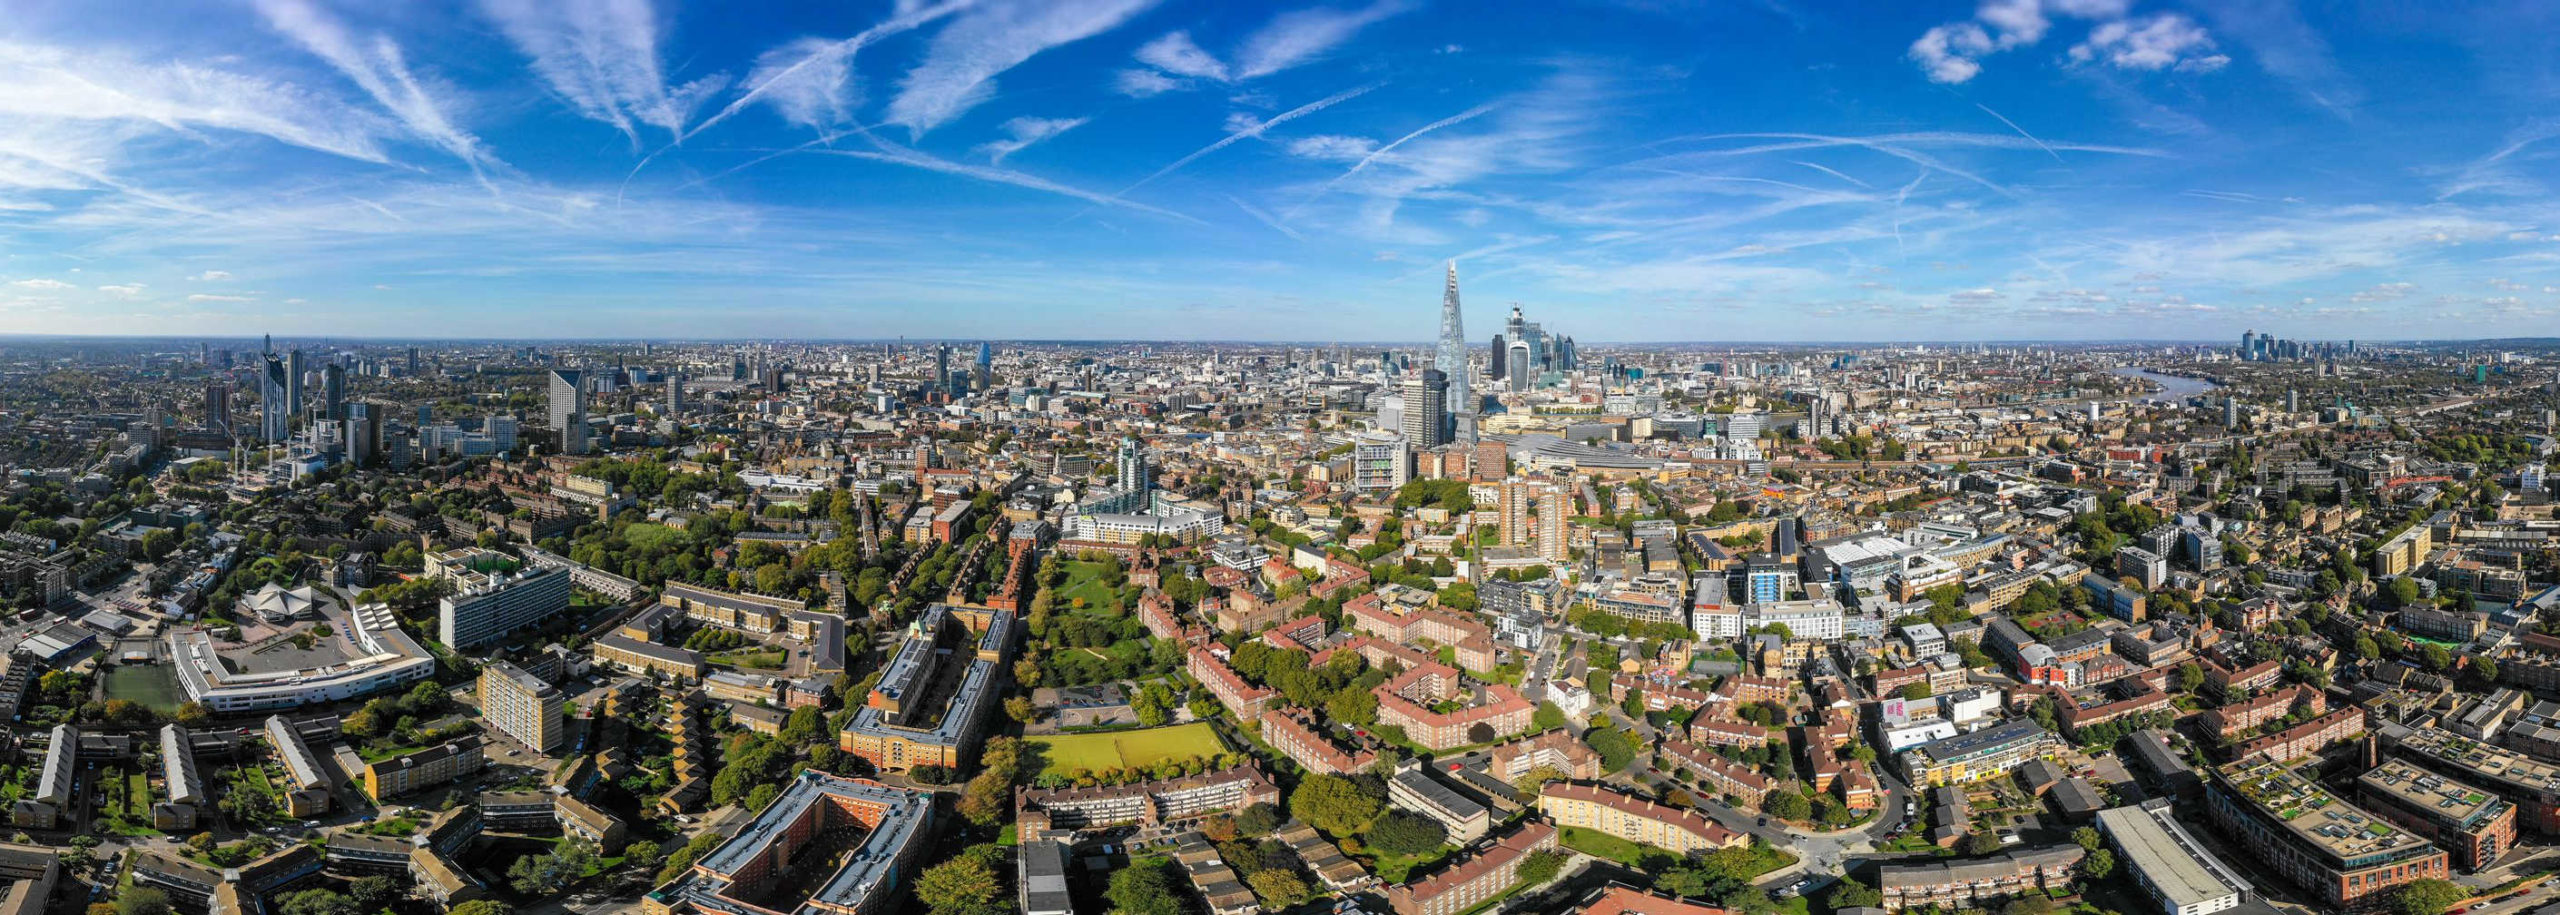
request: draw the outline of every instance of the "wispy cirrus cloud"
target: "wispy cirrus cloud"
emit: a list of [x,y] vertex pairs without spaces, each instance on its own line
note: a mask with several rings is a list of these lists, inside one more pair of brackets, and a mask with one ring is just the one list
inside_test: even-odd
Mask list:
[[728,120],[758,103],[772,105],[786,120],[801,126],[835,127],[847,122],[858,100],[852,67],[858,53],[882,41],[971,8],[978,0],[949,0],[939,3],[901,3],[893,16],[846,39],[831,41],[797,40],[761,55],[740,96],[678,137],[680,142]]
[[554,94],[583,116],[615,127],[637,147],[641,127],[654,127],[680,138],[694,108],[727,84],[726,76],[713,75],[670,86],[662,63],[661,24],[650,0],[480,0],[481,9],[524,56]]
[[919,137],[995,96],[994,77],[1049,49],[1111,31],[1154,4],[1155,0],[996,0],[963,13],[930,40],[923,60],[905,74],[885,112],[884,123],[902,126]]
[[1001,164],[1003,159],[1020,150],[1054,137],[1087,123],[1087,118],[1058,118],[1018,117],[1007,121],[998,128],[1009,134],[1007,139],[990,142],[977,147],[978,151],[988,156],[992,164]]
[[390,161],[381,143],[391,126],[378,117],[350,109],[340,100],[285,82],[207,63],[145,61],[113,51],[74,49],[0,39],[0,115],[53,123],[78,122],[152,125],[170,131],[214,130],[261,136],[286,144],[371,163]]
[[411,72],[400,45],[386,35],[375,35],[369,41],[358,38],[345,24],[307,0],[259,0],[258,7],[270,26],[330,63],[394,116],[415,136],[459,159],[475,170],[500,163],[479,138],[459,125],[450,110],[457,106],[446,89],[434,88]]
[[1117,76],[1117,86],[1122,93],[1142,98],[1196,83],[1231,83],[1255,79],[1306,64],[1325,55],[1371,25],[1416,8],[1409,0],[1381,0],[1356,8],[1312,8],[1281,13],[1247,37],[1234,49],[1231,63],[1200,47],[1186,29],[1169,33],[1142,46],[1134,57],[1149,69],[1122,70]]

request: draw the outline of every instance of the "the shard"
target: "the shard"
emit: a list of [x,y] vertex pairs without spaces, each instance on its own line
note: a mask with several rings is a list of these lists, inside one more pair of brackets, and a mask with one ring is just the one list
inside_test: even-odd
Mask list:
[[1466,339],[1463,327],[1456,266],[1453,260],[1448,269],[1435,367],[1448,378],[1446,400],[1454,428],[1450,430],[1451,441],[1473,443],[1476,439],[1476,414],[1478,405],[1472,391]]

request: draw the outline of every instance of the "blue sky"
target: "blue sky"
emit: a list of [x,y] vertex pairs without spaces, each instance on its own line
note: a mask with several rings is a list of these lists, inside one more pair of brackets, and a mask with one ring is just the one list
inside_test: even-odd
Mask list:
[[1460,262],[1472,336],[1489,337],[1511,304],[1584,341],[2224,338],[2252,328],[2291,337],[2386,339],[2560,334],[2560,221],[2551,192],[2560,137],[2560,8],[2548,3],[2414,4],[2056,0],[1826,4],[1792,1],[1222,3],[1115,0],[693,4],[639,0],[493,0],[424,4],[275,0],[144,2],[9,0],[0,22],[0,332],[672,337],[747,336],[1420,340],[1434,333],[1441,265]]

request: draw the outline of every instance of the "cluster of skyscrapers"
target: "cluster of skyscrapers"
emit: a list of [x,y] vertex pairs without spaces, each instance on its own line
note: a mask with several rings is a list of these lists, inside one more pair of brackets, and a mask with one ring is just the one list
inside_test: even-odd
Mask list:
[[2355,355],[2358,349],[2355,340],[2346,341],[2343,345],[2335,342],[2312,342],[2282,339],[2269,334],[2262,335],[2251,331],[2244,331],[2237,355],[2242,361],[2276,362],[2315,361]]

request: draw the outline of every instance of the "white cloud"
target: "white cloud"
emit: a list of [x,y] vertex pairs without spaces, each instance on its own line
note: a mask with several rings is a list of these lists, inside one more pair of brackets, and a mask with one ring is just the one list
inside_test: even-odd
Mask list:
[[2051,24],[2045,15],[2040,0],[1985,0],[1977,10],[1976,18],[1998,30],[1997,46],[2002,49],[2031,45],[2041,41]]
[[234,295],[202,294],[190,294],[186,300],[191,303],[243,303],[256,301],[253,297]]
[[188,278],[194,281],[205,282],[227,281],[233,278],[233,274],[227,271],[215,269],[210,269]]
[[978,147],[979,151],[988,155],[991,163],[999,164],[1013,153],[1087,123],[1087,118],[1054,118],[1018,117],[1005,122],[1000,128],[1009,135],[1011,139],[991,142]]
[[[1414,8],[1410,0],[1382,0],[1357,9],[1312,8],[1279,14],[1243,41],[1232,54],[1232,64],[1201,48],[1186,31],[1173,31],[1141,47],[1135,59],[1153,69],[1123,70],[1116,79],[1119,92],[1136,97],[1145,97],[1180,88],[1193,81],[1228,83],[1258,78],[1308,63],[1346,42],[1366,27]],[[1458,46],[1443,47],[1440,53],[1454,53]]]
[[305,0],[259,0],[259,8],[271,25],[341,71],[418,137],[476,168],[496,160],[480,139],[457,124],[448,110],[456,104],[410,72],[400,46],[386,36],[376,35],[371,42],[362,42],[342,23]]
[[1150,69],[1126,69],[1116,72],[1115,87],[1122,94],[1137,98],[1145,98],[1175,90],[1184,86],[1181,81]]
[[1980,26],[1968,22],[1936,26],[1926,32],[1909,47],[1908,56],[1919,65],[1933,82],[1951,84],[1964,83],[1979,74],[1981,67],[1975,58],[1993,51],[1993,41]]
[[[38,122],[114,122],[155,125],[168,130],[212,129],[264,136],[280,142],[368,162],[388,162],[379,140],[390,128],[381,118],[347,108],[342,102],[293,85],[196,62],[141,62],[118,54],[32,45],[0,39],[0,114]],[[95,171],[93,165],[73,165],[65,171]],[[0,128],[0,137],[14,132]]]
[[637,143],[639,127],[653,126],[679,137],[694,107],[726,84],[725,76],[709,76],[680,86],[669,87],[660,60],[660,26],[650,0],[481,0],[480,6],[556,94],[584,117],[614,126]]
[[1154,4],[1151,0],[1009,0],[974,8],[943,28],[928,45],[924,59],[902,77],[899,94],[888,104],[884,121],[906,127],[918,137],[994,97],[994,77],[1046,50],[1112,30]]
[[58,280],[46,278],[34,278],[14,281],[10,285],[20,288],[46,291],[65,290],[74,288],[72,284]]
[[1360,160],[1375,151],[1378,145],[1374,140],[1362,137],[1331,135],[1318,135],[1292,140],[1286,148],[1291,155],[1313,159],[1350,162]]
[[760,54],[747,80],[790,125],[828,129],[850,122],[860,100],[849,54],[836,53],[837,42],[805,37]]
[[[738,114],[750,106],[778,97],[796,95],[801,102],[823,102],[811,110],[832,109],[836,99],[808,93],[822,93],[832,88],[843,93],[848,108],[852,102],[851,63],[859,51],[882,40],[920,27],[968,8],[974,0],[951,0],[928,7],[917,2],[899,2],[892,17],[846,39],[815,46],[793,42],[808,53],[786,64],[770,53],[760,56],[758,69],[750,74],[746,91],[724,108],[683,133],[682,137],[691,137]],[[846,79],[832,80],[827,73],[838,69],[848,74]],[[762,66],[768,59],[782,66],[771,70]],[[802,75],[813,70],[821,71],[814,78]]]
[[2217,47],[2205,29],[2192,20],[2177,14],[2164,14],[2141,20],[2115,20],[2098,25],[2084,42],[2070,49],[2070,59],[2083,64],[2098,59],[2119,68],[2152,71],[2175,68],[2182,72],[2211,72],[2229,64],[2229,58],[2214,52]]
[[145,289],[145,285],[138,283],[111,285],[105,285],[97,287],[99,291],[121,296],[130,297],[138,295]]
[[1236,69],[1239,78],[1250,79],[1293,67],[1312,59],[1345,42],[1367,26],[1403,12],[1411,7],[1399,0],[1385,0],[1357,10],[1310,9],[1281,14],[1247,40],[1238,51]]
[[1175,31],[1155,40],[1140,48],[1136,55],[1137,60],[1171,75],[1225,81],[1230,77],[1226,65],[1195,44],[1186,31]]
[[1981,0],[1971,21],[1951,22],[1932,27],[1910,45],[1905,54],[1934,82],[1959,85],[1979,75],[1983,58],[1995,53],[2034,46],[2050,34],[2057,16],[2097,22],[2087,40],[2071,49],[2070,58],[2083,64],[2098,59],[2126,69],[2153,70],[2175,68],[2182,72],[2210,72],[2229,64],[2229,58],[2213,53],[2214,45],[2204,29],[2182,15],[2165,14],[2142,20],[2128,20],[2129,0]]

